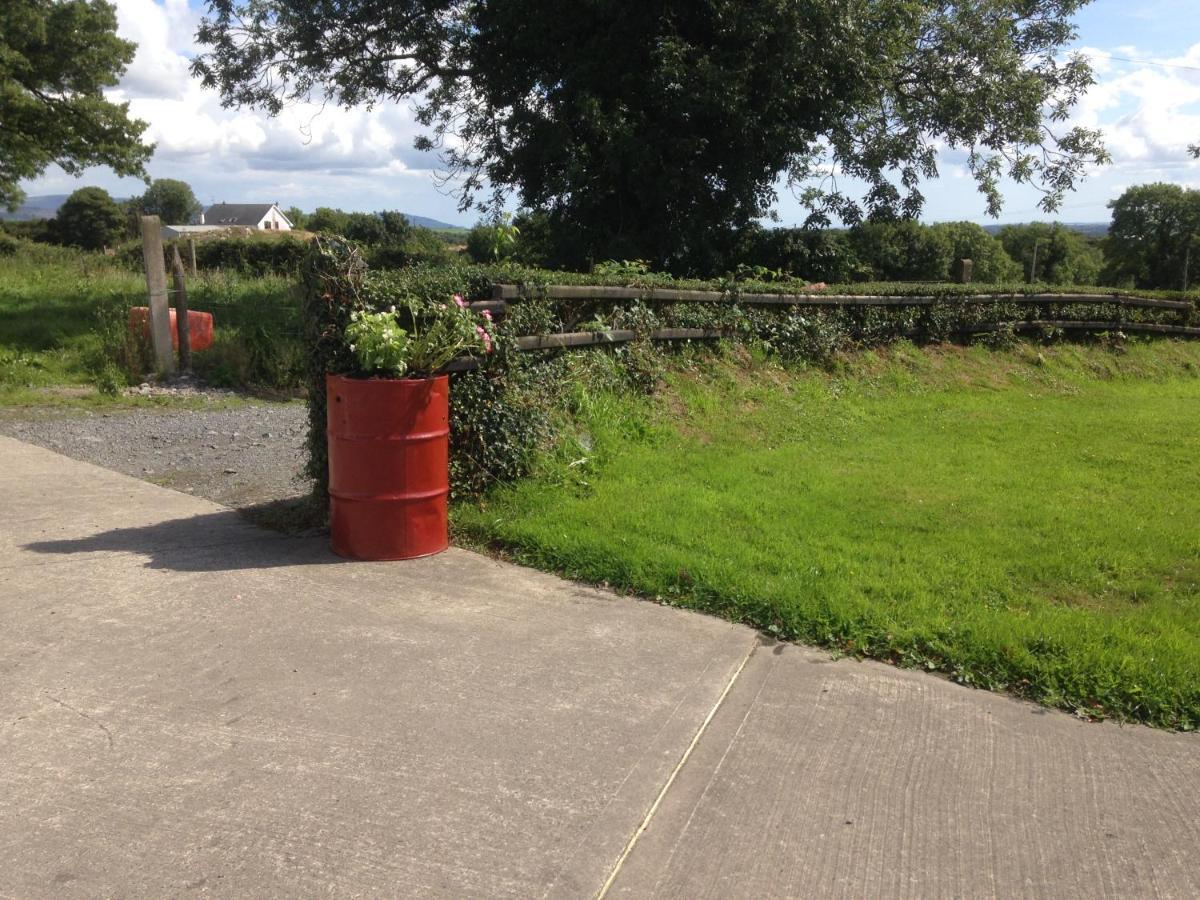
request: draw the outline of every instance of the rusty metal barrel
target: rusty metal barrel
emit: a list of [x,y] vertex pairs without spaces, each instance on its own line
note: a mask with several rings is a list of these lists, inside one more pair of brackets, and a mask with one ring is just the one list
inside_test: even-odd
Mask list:
[[449,445],[449,376],[419,379],[357,379],[336,375],[326,375],[330,513],[333,551],[344,557],[368,560],[397,560],[433,555],[448,547]]

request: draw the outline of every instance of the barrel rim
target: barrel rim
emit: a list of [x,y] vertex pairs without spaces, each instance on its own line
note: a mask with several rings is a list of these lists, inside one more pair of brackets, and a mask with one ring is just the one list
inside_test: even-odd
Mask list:
[[358,377],[342,373],[325,372],[327,384],[335,381],[360,386],[369,385],[416,384],[430,384],[442,381],[448,381],[449,373],[415,377],[410,376],[392,377],[374,376]]

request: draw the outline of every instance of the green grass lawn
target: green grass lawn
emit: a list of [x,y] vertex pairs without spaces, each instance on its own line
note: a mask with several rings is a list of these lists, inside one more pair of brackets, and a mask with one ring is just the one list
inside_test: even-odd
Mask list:
[[751,623],[779,636],[947,673],[961,683],[1009,691],[1091,716],[1116,716],[1190,730],[1200,718],[1200,344],[1138,343],[1122,355],[1097,347],[919,350],[910,346],[848,359],[833,373],[787,371],[749,360],[678,369],[654,400],[580,392],[575,403],[580,441],[547,458],[537,478],[492,492],[485,505],[458,505],[454,525],[466,539],[503,547],[526,563]]

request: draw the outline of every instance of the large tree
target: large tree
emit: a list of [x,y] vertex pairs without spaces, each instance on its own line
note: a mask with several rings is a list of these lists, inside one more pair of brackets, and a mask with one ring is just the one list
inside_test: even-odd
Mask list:
[[[971,259],[973,264],[973,278],[976,282],[987,283],[1017,282],[1021,280],[1021,267],[1006,252],[1000,241],[976,223],[961,221],[939,223],[930,227],[933,232],[940,235],[952,246],[952,260]],[[952,269],[940,276],[944,278],[954,277]]]
[[202,207],[189,184],[178,179],[155,179],[144,194],[137,201],[137,207],[143,215],[158,215],[163,224],[189,224],[194,216],[198,215]]
[[[999,182],[1004,176],[1041,188],[1044,208],[1053,209],[1090,164],[1106,158],[1097,132],[1063,125],[1073,103],[1093,81],[1085,59],[1060,52],[1075,34],[1069,18],[1086,0],[654,0],[643,2],[536,0],[209,0],[210,13],[197,34],[207,48],[192,69],[230,105],[250,105],[275,113],[297,98],[350,104],[412,100],[427,131],[417,146],[440,149],[445,166],[462,192],[462,202],[494,208],[510,189],[524,207],[547,211],[563,251],[577,263],[590,258],[644,258],[679,269],[707,267],[730,246],[738,230],[771,209],[781,176],[803,191],[816,219],[914,216],[922,209],[921,183],[937,175],[939,147],[960,151],[993,215],[1001,208]],[[843,190],[847,176],[867,183],[862,197]]]
[[1109,205],[1112,210],[1112,220],[1105,244],[1108,261],[1107,274],[1109,280],[1118,284],[1131,281],[1140,288],[1180,289],[1186,281],[1196,283],[1200,274],[1200,190],[1187,189],[1175,184],[1156,183],[1131,187]]
[[1035,222],[1026,224],[1004,226],[999,233],[998,238],[1008,255],[1021,266],[1025,275],[1030,281],[1059,285],[1096,285],[1099,281],[1104,261],[1102,252],[1082,235],[1060,223]]
[[106,165],[120,175],[144,176],[144,165],[153,150],[140,140],[147,124],[129,117],[127,104],[116,104],[105,99],[102,90],[115,84],[133,57],[135,44],[117,38],[115,8],[102,0],[3,0],[0,4],[0,204],[14,209],[25,198],[18,181],[38,176],[52,163],[75,175],[90,165]]
[[105,190],[97,187],[84,187],[73,192],[59,209],[55,217],[53,230],[62,243],[92,250],[96,250],[118,243],[125,231],[126,217],[118,205]]
[[945,279],[951,269],[954,246],[944,233],[909,219],[904,219],[892,222],[864,222],[850,231],[849,240],[858,260],[871,268],[874,278],[884,281],[932,281]]

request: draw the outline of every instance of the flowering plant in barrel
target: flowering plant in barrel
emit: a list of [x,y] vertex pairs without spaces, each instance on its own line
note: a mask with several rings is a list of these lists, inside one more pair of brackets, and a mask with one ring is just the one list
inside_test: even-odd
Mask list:
[[439,374],[449,362],[463,355],[492,351],[491,314],[476,314],[459,294],[445,300],[424,301],[407,295],[374,312],[360,309],[353,311],[344,330],[345,345],[355,363],[355,372],[326,375],[330,513],[333,549],[341,555],[361,559],[405,559],[439,552],[448,546],[447,500],[449,492],[449,383],[446,374]]
[[461,295],[456,295],[447,302],[425,302],[413,297],[407,297],[379,312],[354,311],[345,332],[347,344],[363,377],[430,377],[454,359],[468,353],[492,351],[491,314],[486,309],[479,315],[471,310]]

